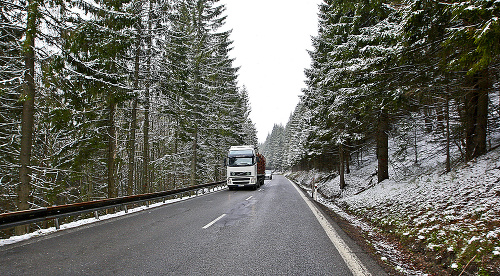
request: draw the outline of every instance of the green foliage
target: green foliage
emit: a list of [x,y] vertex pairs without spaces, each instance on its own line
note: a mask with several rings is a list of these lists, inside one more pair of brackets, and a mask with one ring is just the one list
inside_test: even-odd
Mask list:
[[266,157],[266,168],[279,171],[283,171],[284,169],[285,152],[283,150],[286,142],[285,139],[285,128],[281,125],[274,125],[272,132],[267,136],[265,144],[261,146],[261,150],[262,154]]
[[[312,39],[314,49],[310,51],[311,68],[305,70],[307,87],[299,105],[306,109],[300,112],[305,118],[300,128],[286,134],[285,141],[300,134],[307,134],[300,144],[302,157],[295,159],[288,167],[304,163],[303,160],[320,159],[320,156],[330,156],[338,160],[339,146],[343,145],[352,152],[362,150],[373,144],[381,110],[388,113],[390,122],[392,126],[411,125],[419,131],[435,132],[442,137],[439,141],[440,146],[457,146],[464,156],[477,156],[476,152],[470,153],[473,148],[484,148],[486,123],[484,95],[493,90],[498,71],[499,43],[499,6],[498,1],[459,1],[452,3],[423,0],[401,1],[347,1],[325,0],[320,4],[318,35]],[[390,133],[399,137],[402,157],[412,151],[416,151],[414,160],[418,160],[418,148],[405,138],[402,130],[396,129]],[[496,130],[496,121],[489,119]],[[298,124],[290,118],[289,125]],[[285,148],[286,156],[292,149]]]
[[500,46],[498,42],[500,38],[500,25],[499,21],[500,13],[500,4],[496,1],[491,0],[481,1],[460,1],[451,5],[450,9],[453,15],[453,20],[454,26],[450,29],[450,33],[444,45],[448,48],[455,49],[455,53],[451,55],[451,60],[447,63],[449,70],[466,70],[468,75],[472,75],[485,69],[499,61],[500,50]]
[[370,136],[377,126],[377,120],[380,109],[396,110],[401,103],[401,90],[394,85],[394,74],[388,71],[395,65],[400,48],[399,42],[401,14],[398,10],[382,1],[325,1],[320,7],[318,36],[313,39],[314,50],[310,52],[313,68],[306,70],[308,87],[302,100],[305,107],[310,110],[310,131],[306,147],[311,154],[336,154],[338,146],[350,147],[354,145],[361,146]]
[[[140,183],[145,177],[143,169],[148,168],[149,187],[156,190],[174,188],[189,184],[189,176],[193,174],[191,165],[194,159],[197,182],[210,182],[224,178],[223,158],[228,147],[235,144],[256,143],[255,127],[249,118],[250,109],[246,90],[237,87],[237,71],[229,54],[231,47],[230,32],[218,31],[224,25],[223,6],[216,1],[196,0],[174,1],[128,1],[115,0],[94,2],[76,1],[51,1],[41,4],[50,6],[55,14],[49,16],[42,13],[50,9],[40,9],[38,40],[45,41],[37,52],[37,75],[37,107],[32,162],[35,169],[33,183],[34,206],[45,206],[108,197],[109,175],[114,175],[117,195],[125,195],[124,184],[129,176],[127,163],[132,129],[131,118],[133,104],[136,99],[136,137],[132,146],[134,154],[133,194],[141,191]],[[0,27],[1,36],[9,39],[0,43],[0,93],[2,105],[10,108],[2,109],[0,118],[1,164],[0,193],[7,196],[1,198],[0,210],[13,210],[19,148],[18,122],[20,117],[19,101],[22,75],[7,74],[7,72],[23,72],[22,45],[18,43],[23,34],[22,29]],[[12,26],[25,24],[19,4],[1,9],[2,20],[17,20]],[[146,132],[150,151],[143,151]],[[149,124],[145,125],[146,107],[149,111],[148,116]]]

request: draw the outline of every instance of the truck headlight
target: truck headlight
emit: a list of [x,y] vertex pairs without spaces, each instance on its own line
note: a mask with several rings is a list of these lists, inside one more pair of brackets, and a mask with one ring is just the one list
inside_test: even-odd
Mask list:
[[250,180],[250,184],[255,184],[256,182],[256,177],[251,177]]
[[231,178],[227,178],[227,183],[228,185],[232,185],[232,181]]

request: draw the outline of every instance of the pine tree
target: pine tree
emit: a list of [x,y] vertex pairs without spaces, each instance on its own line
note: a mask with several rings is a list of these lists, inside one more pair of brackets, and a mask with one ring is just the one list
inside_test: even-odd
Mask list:
[[[399,77],[401,81],[400,85],[405,89],[409,99],[413,99],[409,104],[415,109],[412,113],[411,119],[405,121],[412,126],[415,134],[418,126],[413,118],[420,118],[419,111],[424,117],[426,131],[439,131],[441,128],[435,128],[431,122],[436,120],[428,115],[434,110],[438,112],[444,102],[448,107],[451,97],[452,101],[454,97],[450,92],[450,88],[456,76],[445,71],[444,64],[448,55],[443,51],[442,42],[451,19],[451,14],[445,4],[432,1],[413,1],[409,6],[403,30],[402,40],[404,47],[400,60],[401,65]],[[450,129],[441,127],[442,132],[446,132],[446,143],[449,150]],[[415,146],[415,162],[418,162],[417,150]],[[448,149],[446,158],[450,161],[450,153]],[[450,116],[449,107],[445,116]]]
[[[117,141],[118,134],[116,128],[117,108],[129,97],[128,93],[133,89],[129,86],[126,54],[131,48],[132,40],[128,32],[133,21],[125,10],[126,1],[104,2],[101,7],[82,3],[80,8],[89,13],[89,19],[85,20],[78,17],[69,19],[73,21],[73,27],[64,32],[61,58],[55,60],[53,67],[63,71],[64,77],[59,79],[60,87],[64,87],[64,97],[66,104],[60,107],[75,115],[64,118],[61,122],[76,122],[81,125],[82,129],[71,129],[72,135],[78,141],[73,145],[77,155],[71,166],[76,171],[84,171],[91,174],[93,169],[101,172],[106,171],[106,197],[117,197],[117,191],[116,167],[118,146]],[[106,167],[100,167],[96,164],[102,164],[98,160],[105,156],[106,162]],[[95,166],[88,164],[89,158],[96,158]],[[101,190],[99,186],[91,188]]]
[[[0,168],[3,176],[0,183],[1,192],[10,196],[1,198],[1,210],[14,210],[17,203],[12,200],[20,175],[17,171],[21,145],[17,130],[21,115],[21,108],[16,102],[34,99],[37,115],[33,121],[33,144],[29,168],[34,170],[27,176],[35,176],[29,186],[30,203],[37,207],[132,194],[140,190],[145,192],[205,181],[220,180],[223,176],[222,159],[230,145],[256,141],[256,130],[249,117],[250,110],[247,93],[237,87],[237,70],[228,54],[231,49],[230,31],[219,32],[225,21],[223,6],[216,1],[121,1],[101,2],[48,1],[39,9],[37,26],[40,33],[34,41],[50,47],[34,54],[41,59],[35,59],[36,77],[32,80],[38,97],[21,97],[25,67],[23,54],[34,47],[21,47],[18,42],[23,36],[27,17],[20,16],[25,12],[18,2],[2,7],[1,18],[10,23],[1,25],[0,31],[5,40],[0,41],[0,90],[1,104],[9,109],[2,109],[0,119],[3,127],[0,131],[2,142]],[[135,154],[142,151],[142,157]]]
[[285,128],[281,125],[275,124],[271,133],[267,137],[263,147],[262,148],[262,153],[266,158],[266,167],[275,170],[282,171],[285,166],[284,160],[285,154]]
[[229,39],[230,32],[218,32],[224,23],[225,18],[222,14],[225,6],[217,6],[217,1],[181,1],[174,3],[170,19],[171,27],[168,32],[169,41],[165,45],[165,49],[169,54],[165,56],[165,61],[162,66],[167,73],[162,81],[162,90],[170,103],[165,109],[175,123],[175,138],[174,152],[181,148],[185,148],[190,156],[189,164],[184,160],[174,166],[185,168],[189,166],[189,184],[194,184],[200,181],[206,175],[212,178],[216,178],[221,175],[222,167],[222,159],[229,145],[242,143],[243,135],[243,126],[246,114],[247,102],[243,103],[236,84],[236,75],[238,68],[234,68],[228,54],[232,43]]
[[450,6],[453,17],[453,28],[450,28],[450,33],[444,44],[450,55],[447,69],[454,71],[467,71],[465,78],[465,84],[468,88],[463,96],[464,102],[466,142],[466,160],[470,160],[487,152],[487,136],[489,92],[493,85],[490,67],[498,62],[500,55],[500,47],[498,42],[500,38],[500,24],[498,20],[500,13],[500,4],[496,1],[490,0],[488,1],[460,1]]
[[313,39],[314,50],[310,54],[313,61],[310,69],[306,71],[308,88],[305,90],[304,103],[311,112],[310,120],[312,128],[307,148],[322,155],[328,152],[338,155],[339,168],[344,168],[344,154],[353,142],[366,140],[375,129],[379,129],[378,141],[379,161],[379,182],[387,178],[387,148],[382,145],[387,143],[388,128],[380,128],[387,125],[389,118],[386,112],[397,109],[398,90],[393,88],[390,80],[384,72],[399,51],[398,40],[400,21],[398,10],[380,1],[325,1],[320,7],[319,35]]
[[[0,96],[2,107],[0,111],[0,173],[3,177],[0,180],[0,194],[15,196],[14,188],[19,179],[19,173],[14,169],[19,162],[19,139],[17,127],[21,117],[21,109],[18,102],[22,88],[22,74],[24,66],[22,56],[22,48],[19,44],[23,36],[23,22],[20,22],[21,15],[24,8],[18,1],[10,1],[2,4],[0,8],[0,21],[4,23],[0,27],[0,36],[2,39],[0,42]],[[2,197],[0,200],[0,213],[15,209],[16,203],[8,197]]]
[[[31,164],[31,159],[33,139],[34,121],[34,111],[36,90],[35,77],[35,42],[39,26],[37,21],[38,15],[38,1],[31,0],[27,2],[27,18],[25,30],[25,39],[23,42],[23,51],[25,66],[24,64],[23,88],[20,100],[23,104],[21,122],[20,160],[19,177],[20,181],[17,192],[18,198],[17,206],[19,210],[25,210],[30,208],[31,184],[30,168]],[[27,231],[26,227],[16,227],[16,234],[23,234]]]
[[294,111],[291,115],[289,120],[285,128],[284,143],[284,148],[283,152],[285,153],[284,162],[284,169],[291,169],[302,160],[305,156],[305,151],[304,142],[308,135],[308,127],[306,117],[307,117],[306,113],[307,111],[304,106],[303,101],[299,102]]
[[[438,115],[434,117],[426,116],[427,131],[435,130],[429,127],[434,121],[442,126],[436,130],[443,132],[446,148],[450,148],[450,135],[455,141],[465,140],[465,159],[469,160],[486,152],[487,121],[488,107],[488,91],[492,86],[491,66],[498,57],[498,43],[492,42],[498,40],[499,33],[498,22],[494,18],[498,18],[498,8],[495,15],[494,1],[460,1],[453,4],[449,4],[431,1],[412,1],[409,14],[405,28],[405,41],[407,49],[404,62],[412,82],[411,89],[413,95],[417,94],[420,101],[416,104],[423,107],[425,113],[427,109],[435,110]],[[449,107],[450,103],[460,110],[462,130],[446,128],[442,122],[446,116],[449,125]],[[447,149],[448,165],[450,157]]]

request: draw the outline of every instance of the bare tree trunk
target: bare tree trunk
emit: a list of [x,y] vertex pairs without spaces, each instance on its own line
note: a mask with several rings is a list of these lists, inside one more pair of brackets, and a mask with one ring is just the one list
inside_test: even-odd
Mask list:
[[345,172],[346,174],[350,174],[350,164],[351,148],[351,144],[349,140],[347,143],[347,145],[344,149],[344,153],[345,159],[344,157],[345,163]]
[[413,145],[415,154],[415,158],[414,163],[417,164],[418,164],[418,151],[417,134],[417,128],[415,125],[414,130],[414,141]]
[[488,91],[490,87],[490,83],[488,69],[487,69],[470,77],[470,90],[466,92],[465,99],[465,119],[466,141],[466,160],[469,161],[487,152],[487,144],[486,140],[487,132],[488,95]]
[[378,181],[379,183],[385,180],[385,179],[389,179],[388,168],[388,129],[389,131],[388,115],[386,110],[382,109],[379,116],[378,128],[377,137],[377,146],[378,168]]
[[[21,121],[21,133],[20,164],[19,175],[20,181],[17,192],[18,196],[17,206],[19,210],[27,210],[30,206],[31,182],[30,175],[31,171],[30,167],[33,136],[34,120],[34,102],[36,90],[35,89],[35,40],[37,29],[37,23],[38,3],[34,0],[28,0],[25,50],[24,55],[25,63],[24,86],[22,95],[20,101],[24,102]],[[17,235],[25,234],[28,230],[28,226],[19,226],[15,228]]]
[[115,112],[116,106],[114,101],[112,93],[109,97],[110,104],[109,102],[108,133],[108,158],[107,162],[108,176],[108,198],[113,198],[117,197],[115,165],[117,145],[116,129],[114,119],[115,121]]
[[149,165],[150,161],[149,136],[149,129],[150,121],[149,123],[150,109],[150,99],[149,84],[148,84],[145,91],[145,99],[144,124],[143,128],[144,130],[143,153],[143,173],[142,192],[145,193],[149,192]]
[[445,115],[446,125],[446,172],[450,172],[451,170],[451,165],[450,146],[450,131],[449,112],[449,95],[447,92],[446,97]]
[[179,134],[180,125],[179,120],[181,120],[177,117],[175,122],[176,126],[175,124],[174,144],[174,157],[175,155],[173,166],[173,188],[175,189],[179,187],[177,185],[179,176],[178,167],[178,148]]
[[148,36],[147,41],[148,45],[147,58],[147,76],[145,92],[144,113],[144,127],[143,162],[143,177],[142,188],[144,194],[149,192],[150,179],[149,174],[150,152],[149,142],[150,114],[150,89],[152,77],[151,66],[152,46],[152,2],[154,1],[150,1],[149,5],[148,20]]
[[344,189],[346,185],[345,183],[344,172],[345,174],[344,161],[345,158],[344,153],[344,147],[341,143],[339,146],[339,165],[340,183],[340,189]]
[[[137,115],[138,95],[135,95],[133,100],[131,113],[130,126],[128,149],[128,156],[129,160],[128,165],[128,173],[127,194],[132,196],[133,192],[134,184],[135,160],[135,147],[136,139],[137,119]],[[140,58],[140,46],[141,42],[140,35],[140,26],[138,30],[138,35],[136,43],[136,54],[135,58],[134,79],[134,88],[136,94],[139,87],[139,80]]]
[[128,145],[128,160],[129,158],[128,167],[127,192],[127,195],[133,195],[134,191],[134,184],[135,162],[135,148],[136,140],[137,118],[137,110],[138,100],[136,96],[133,100],[132,106],[131,117],[129,138]]
[[196,124],[195,128],[194,137],[192,148],[192,157],[191,164],[190,181],[190,185],[192,186],[196,185],[196,176],[197,160],[198,156],[197,155],[198,133],[198,127]]
[[424,120],[425,128],[427,132],[427,133],[431,133],[433,129],[432,123],[430,118],[432,117],[431,112],[429,105],[428,100],[427,100],[423,110],[424,114]]
[[491,86],[491,82],[488,69],[486,69],[480,73],[478,87],[477,91],[478,95],[477,112],[477,120],[475,132],[476,134],[475,140],[476,148],[475,157],[485,154],[487,151],[487,137],[488,115],[488,109],[489,97],[488,93]]

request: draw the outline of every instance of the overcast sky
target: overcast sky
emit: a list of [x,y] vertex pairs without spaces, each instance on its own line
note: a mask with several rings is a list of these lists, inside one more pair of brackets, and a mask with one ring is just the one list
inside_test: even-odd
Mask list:
[[311,36],[317,35],[317,20],[318,6],[322,0],[220,0],[226,7],[226,27],[233,30],[231,38],[234,42],[231,56],[235,58],[235,66],[240,66],[239,77],[239,87],[247,86],[252,110],[250,117],[257,127],[259,142],[263,143],[275,124],[285,125],[298,102],[305,81],[304,69],[310,67],[310,58],[306,49],[312,49],[311,42]]

